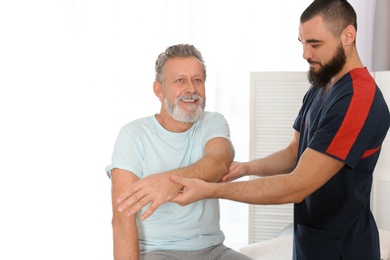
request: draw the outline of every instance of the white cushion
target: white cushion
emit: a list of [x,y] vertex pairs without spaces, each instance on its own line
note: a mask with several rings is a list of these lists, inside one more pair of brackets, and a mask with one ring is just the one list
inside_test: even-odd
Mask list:
[[[264,241],[251,244],[243,247],[239,249],[239,251],[255,260],[292,260],[292,235],[287,235]],[[390,260],[390,231],[383,230],[379,229],[380,243],[380,252],[382,260]]]
[[379,229],[380,243],[380,245],[381,259],[386,260],[390,260],[390,231],[383,230]]
[[246,255],[255,260],[292,260],[292,248],[293,238],[291,234],[283,236],[268,240],[251,244],[243,247],[239,249],[240,252]]

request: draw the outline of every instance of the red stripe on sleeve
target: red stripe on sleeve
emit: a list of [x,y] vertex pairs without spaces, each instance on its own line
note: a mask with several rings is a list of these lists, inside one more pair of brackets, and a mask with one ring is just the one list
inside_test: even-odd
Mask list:
[[362,73],[366,74],[367,73],[366,69],[356,69],[350,72],[352,78],[353,96],[343,121],[341,125],[327,150],[328,153],[342,159],[345,159],[358,136],[363,126],[368,114],[375,95],[376,85],[372,77],[362,76],[364,77],[358,75]]
[[365,158],[370,156],[377,152],[381,147],[378,147],[378,148],[367,150],[366,151],[361,158]]

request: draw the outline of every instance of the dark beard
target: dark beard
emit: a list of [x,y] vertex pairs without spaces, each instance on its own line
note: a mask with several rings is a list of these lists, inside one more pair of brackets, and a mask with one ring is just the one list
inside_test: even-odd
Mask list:
[[346,62],[346,57],[345,52],[342,46],[340,45],[337,50],[336,53],[330,62],[322,66],[318,72],[315,72],[312,67],[310,69],[307,74],[308,79],[311,84],[315,87],[319,88],[323,88],[327,86],[327,85],[334,76],[341,71],[344,66]]

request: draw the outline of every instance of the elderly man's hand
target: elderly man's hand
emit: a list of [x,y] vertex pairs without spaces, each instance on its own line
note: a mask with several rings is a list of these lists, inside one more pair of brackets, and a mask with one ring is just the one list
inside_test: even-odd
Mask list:
[[140,180],[133,185],[120,195],[117,201],[120,204],[118,208],[119,212],[125,212],[129,215],[135,214],[145,206],[150,203],[150,205],[148,208],[139,218],[143,220],[147,218],[162,204],[169,201],[178,195],[182,187],[182,186],[173,182],[170,177],[170,174],[165,173],[153,174],[146,177]]

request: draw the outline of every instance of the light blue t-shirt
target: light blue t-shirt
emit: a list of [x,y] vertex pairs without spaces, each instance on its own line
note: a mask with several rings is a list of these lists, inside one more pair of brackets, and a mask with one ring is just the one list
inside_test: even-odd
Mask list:
[[[168,131],[161,126],[154,115],[136,120],[122,127],[115,144],[111,165],[107,166],[106,171],[108,175],[113,168],[118,168],[130,171],[141,178],[151,174],[159,173],[191,165],[203,157],[205,145],[211,138],[222,137],[230,141],[230,131],[226,120],[220,113],[204,112],[202,118],[194,124],[188,131],[181,133],[176,133]],[[224,241],[224,235],[220,228],[219,222],[220,216],[219,203],[218,199],[205,199],[183,207],[175,203],[168,202],[161,205],[147,220],[141,220],[137,217],[138,232],[141,251],[168,250],[197,250],[219,244]],[[146,210],[147,206],[141,211]]]

